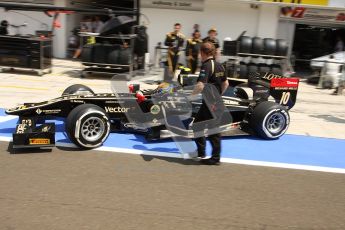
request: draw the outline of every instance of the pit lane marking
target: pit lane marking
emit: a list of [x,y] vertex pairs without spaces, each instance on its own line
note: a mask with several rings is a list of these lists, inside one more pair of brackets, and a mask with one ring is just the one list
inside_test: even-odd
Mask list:
[[5,88],[9,89],[7,88],[20,89],[33,90],[48,91],[51,89],[47,88],[38,88],[28,87],[18,86],[6,85],[2,85],[4,86],[0,86],[0,88]]
[[0,116],[0,123],[5,122],[18,118],[17,116],[11,115],[7,115],[5,116]]
[[[18,78],[18,80],[32,82],[43,82],[43,80],[24,78]],[[104,84],[91,83],[87,83],[87,85],[94,86],[104,86]],[[60,81],[55,81],[55,83],[64,83],[64,84],[67,82],[62,80]],[[72,84],[82,84],[84,83],[80,83],[77,82],[75,83]],[[46,79],[45,79],[44,80],[48,80]],[[61,91],[63,91],[62,89]]]
[[[22,78],[18,78],[18,80],[22,81],[35,82],[43,82],[43,80],[35,79]],[[46,80],[45,78],[44,80]]]
[[[316,166],[302,165],[296,164],[280,163],[260,161],[249,160],[245,160],[230,158],[221,158],[221,163],[229,163],[234,164],[254,166],[267,167],[279,168],[297,170],[313,171],[331,173],[345,174],[345,169],[341,168],[336,168]],[[192,159],[185,155],[177,153],[168,153],[164,152],[148,151],[122,148],[110,147],[102,146],[93,150],[100,151],[118,153],[130,154],[137,155],[144,155],[162,157],[174,158],[187,159]],[[56,145],[58,147],[65,147],[78,149],[75,145],[71,143],[57,142]],[[12,137],[4,137],[0,136],[0,141],[8,142],[12,142]]]

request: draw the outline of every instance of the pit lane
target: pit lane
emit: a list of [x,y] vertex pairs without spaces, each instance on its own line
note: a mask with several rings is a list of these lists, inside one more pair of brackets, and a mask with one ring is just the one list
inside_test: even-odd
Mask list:
[[55,148],[50,152],[28,152],[16,155],[8,152],[9,143],[0,141],[0,211],[0,229],[142,229],[185,229],[207,229],[262,230],[326,229],[339,230],[344,229],[345,202],[343,198],[345,190],[344,176],[340,174],[228,164],[213,167],[201,165],[189,160],[144,155],[140,157],[118,152],[86,151],[73,150],[62,147]]

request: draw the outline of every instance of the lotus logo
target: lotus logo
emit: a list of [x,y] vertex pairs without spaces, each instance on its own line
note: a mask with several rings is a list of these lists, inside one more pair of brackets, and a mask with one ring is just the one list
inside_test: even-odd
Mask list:
[[37,114],[41,114],[42,112],[42,110],[38,109],[36,111]]
[[160,107],[157,105],[153,105],[150,110],[151,113],[155,115],[159,113],[160,111]]

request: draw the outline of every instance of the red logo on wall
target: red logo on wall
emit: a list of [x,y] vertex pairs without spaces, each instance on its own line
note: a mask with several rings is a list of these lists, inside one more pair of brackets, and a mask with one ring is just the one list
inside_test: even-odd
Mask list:
[[306,8],[302,7],[296,7],[293,11],[291,15],[291,17],[298,18],[303,18],[306,11]]

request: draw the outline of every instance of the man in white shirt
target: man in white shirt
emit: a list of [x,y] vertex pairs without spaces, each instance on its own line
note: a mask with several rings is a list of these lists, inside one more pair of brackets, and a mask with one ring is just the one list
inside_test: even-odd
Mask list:
[[96,33],[100,33],[100,32],[102,29],[104,25],[104,24],[101,20],[99,16],[95,16],[94,19],[94,21],[92,23],[92,32]]
[[322,70],[320,80],[318,86],[320,88],[324,88],[324,87],[326,84],[326,82],[330,82],[331,84],[330,86],[326,85],[329,87],[332,88],[337,88],[338,86],[341,74],[341,68],[342,64],[338,63],[336,63],[336,61],[333,55],[330,55],[329,59],[325,64]]

